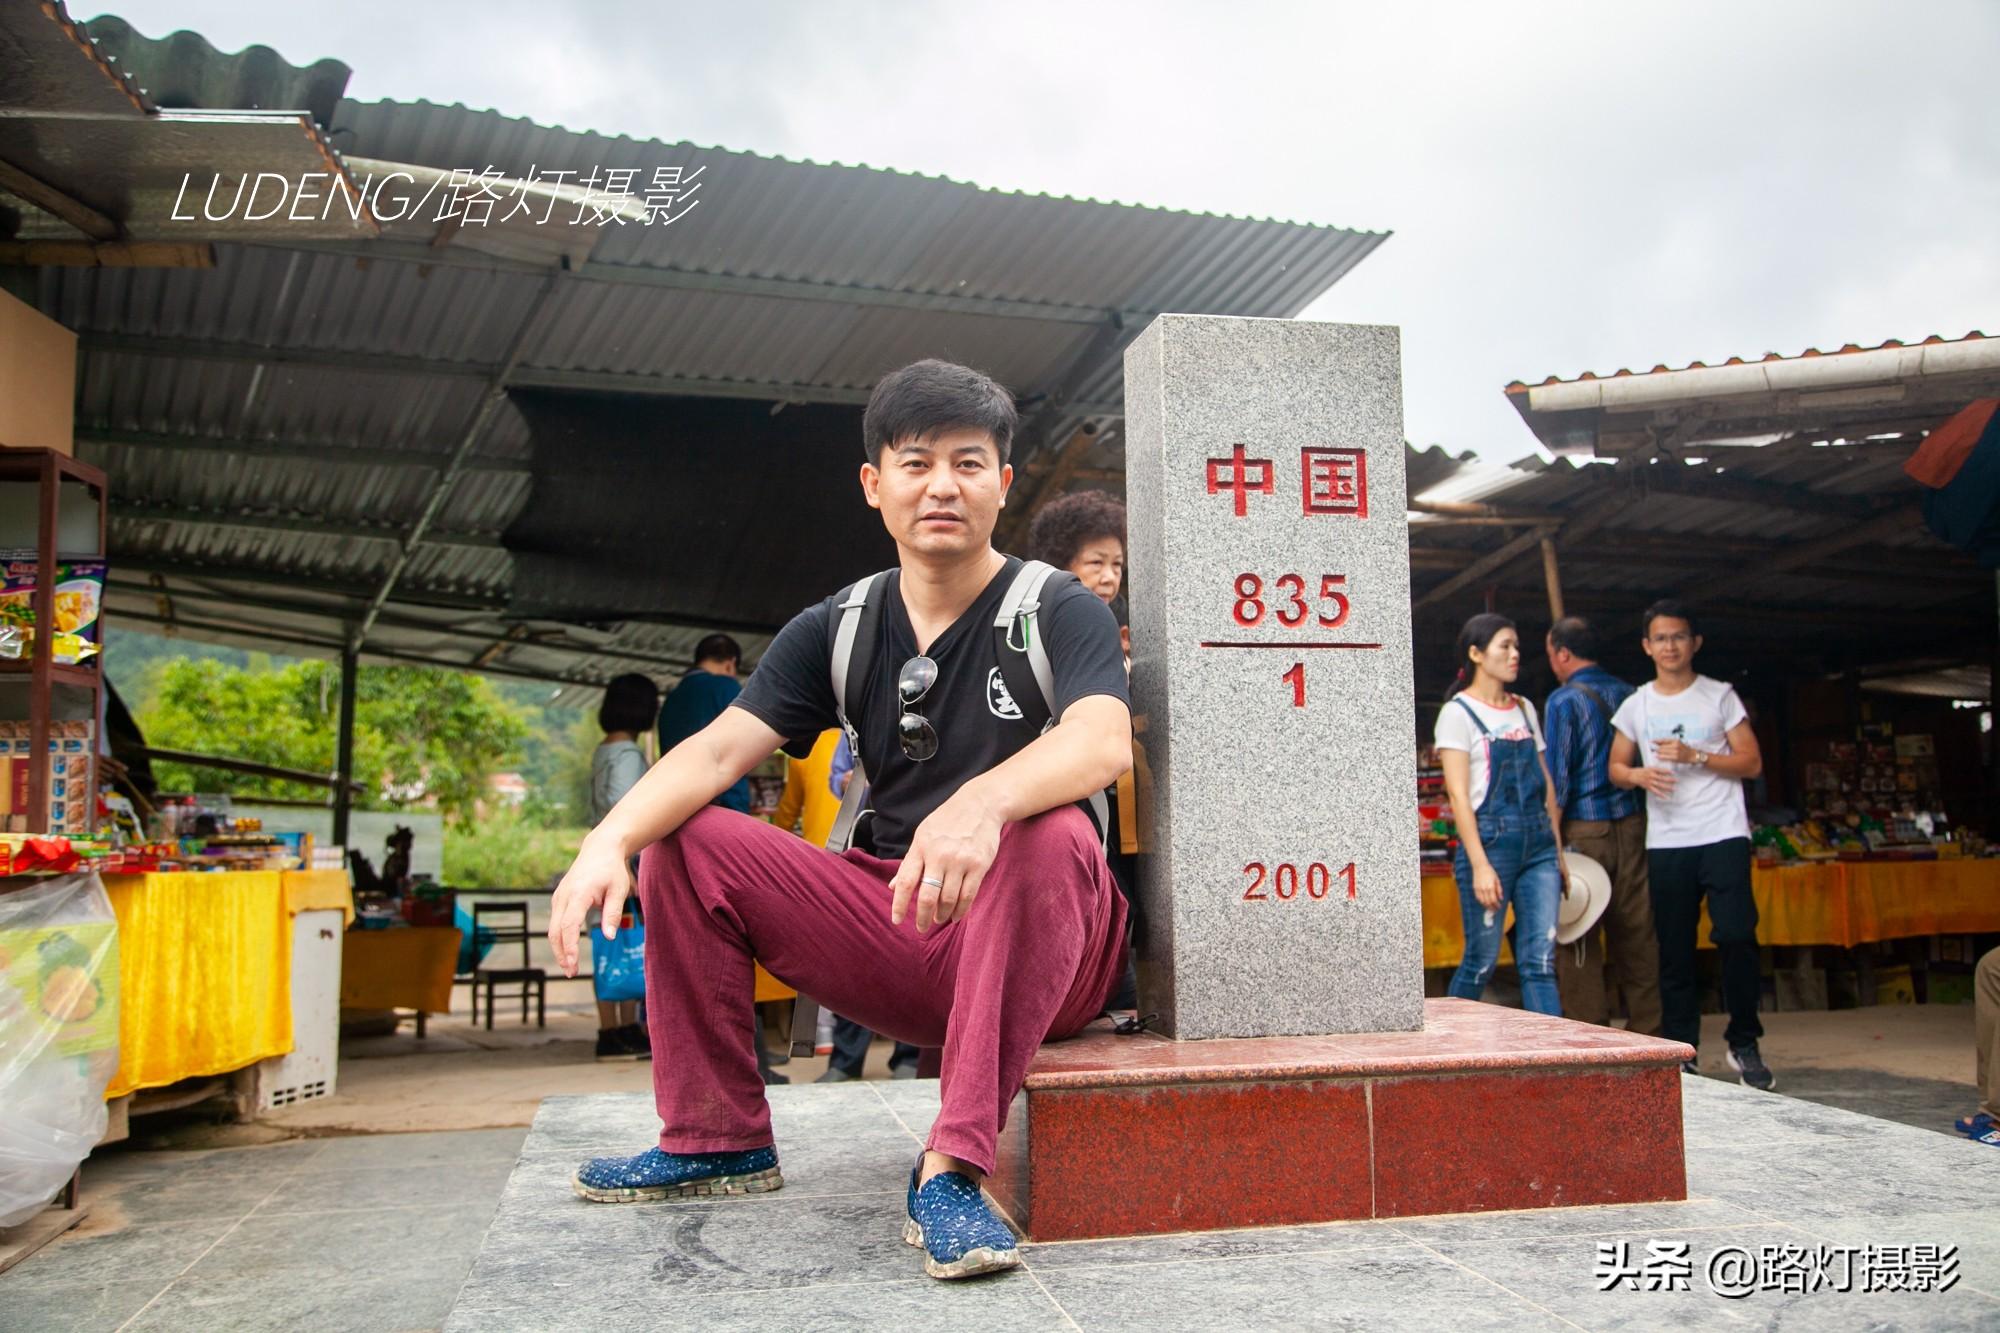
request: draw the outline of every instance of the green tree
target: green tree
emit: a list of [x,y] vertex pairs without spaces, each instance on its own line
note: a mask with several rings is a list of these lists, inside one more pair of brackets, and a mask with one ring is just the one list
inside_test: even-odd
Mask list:
[[[365,788],[356,799],[363,809],[396,809],[433,804],[454,823],[469,829],[492,774],[514,761],[529,732],[522,710],[503,699],[480,677],[441,668],[361,667],[357,681],[354,772]],[[160,662],[139,721],[150,745],[330,773],[336,758],[339,684],[338,667],[321,661],[296,661],[276,670],[250,670],[212,660],[177,659]],[[327,792],[305,784],[159,762],[154,768],[163,790],[223,791],[246,797],[318,800]]]

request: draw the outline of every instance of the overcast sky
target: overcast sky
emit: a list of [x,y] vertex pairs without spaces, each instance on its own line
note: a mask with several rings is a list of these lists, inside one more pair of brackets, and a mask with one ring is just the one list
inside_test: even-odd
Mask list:
[[349,96],[462,103],[566,127],[947,175],[989,186],[1395,232],[1306,315],[1402,326],[1408,437],[1501,460],[1527,453],[1534,442],[1501,393],[1507,381],[1941,334],[2000,330],[2000,3],[1380,4],[760,4],[552,3],[548,0],[345,0],[338,9],[233,0],[126,0],[110,8],[151,37],[190,27],[226,51],[262,42],[298,65],[331,56],[353,67]]

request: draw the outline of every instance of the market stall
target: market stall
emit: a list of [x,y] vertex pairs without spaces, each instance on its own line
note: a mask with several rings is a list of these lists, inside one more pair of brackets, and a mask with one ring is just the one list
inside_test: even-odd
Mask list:
[[[1928,862],[1827,862],[1754,868],[1753,893],[1759,909],[1759,943],[1768,946],[1822,945],[1849,948],[1870,943],[1943,934],[2000,933],[2000,859],[1951,859]],[[1425,968],[1455,968],[1464,953],[1457,885],[1448,873],[1426,873],[1422,878]],[[1705,909],[1697,940],[1702,948],[1710,947]]]
[[294,1047],[293,959],[295,918],[306,912],[336,912],[351,920],[353,909],[345,871],[270,871],[111,873],[103,877],[119,925],[122,995],[119,1067],[106,1096],[113,1097],[190,1078],[231,1072],[289,1053]]

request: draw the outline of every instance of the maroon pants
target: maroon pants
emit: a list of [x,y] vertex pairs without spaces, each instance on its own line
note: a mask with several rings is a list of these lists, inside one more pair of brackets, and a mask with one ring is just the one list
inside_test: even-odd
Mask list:
[[1073,1034],[1098,1015],[1121,970],[1125,911],[1088,816],[1070,805],[1004,827],[996,857],[966,918],[917,934],[913,908],[901,927],[891,926],[889,881],[900,864],[857,852],[835,855],[753,817],[708,806],[641,856],[637,890],[644,910],[647,1002],[662,1150],[679,1153],[743,1150],[773,1143],[769,1111],[753,1048],[743,1035],[753,1022],[753,958],[790,986],[870,1029],[924,1047],[942,1047],[941,1106],[928,1146],[991,1172],[998,1133],[1041,1041]]

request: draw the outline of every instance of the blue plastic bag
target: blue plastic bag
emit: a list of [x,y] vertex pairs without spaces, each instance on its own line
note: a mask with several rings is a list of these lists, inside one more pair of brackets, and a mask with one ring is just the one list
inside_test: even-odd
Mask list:
[[462,976],[473,972],[491,951],[496,943],[496,934],[490,926],[475,926],[470,914],[463,906],[454,909],[454,922],[461,934],[461,947],[456,966],[457,974]]
[[593,968],[593,987],[597,1001],[608,1003],[642,1001],[645,996],[643,925],[627,912],[613,940],[606,940],[600,927],[590,927]]

